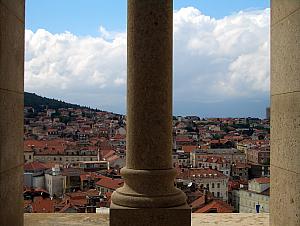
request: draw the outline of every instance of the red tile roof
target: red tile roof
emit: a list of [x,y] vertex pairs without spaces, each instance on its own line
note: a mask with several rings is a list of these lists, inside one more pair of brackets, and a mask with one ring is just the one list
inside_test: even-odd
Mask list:
[[201,196],[192,202],[190,205],[192,208],[193,209],[197,208],[204,205],[205,203],[205,195],[203,195]]
[[39,162],[32,162],[28,163],[25,163],[24,166],[24,170],[27,171],[33,171],[44,170],[49,169],[52,167],[48,167],[46,164]]
[[232,213],[234,208],[225,202],[221,200],[213,200],[213,201],[209,203],[201,208],[200,208],[193,212],[196,213],[208,213],[213,210],[216,210],[218,214],[219,213]]
[[187,137],[176,137],[176,142],[192,142],[193,140]]
[[91,179],[92,180],[98,179],[98,180],[106,176],[95,174],[97,173],[92,172],[90,173],[84,173],[80,175],[81,182],[82,181]]
[[27,150],[31,148],[31,149],[35,149],[38,150],[38,154],[51,154],[64,153],[65,148],[66,149],[68,143],[69,142],[62,139],[55,139],[51,140],[25,140],[24,143],[24,149]]
[[236,168],[242,169],[246,168],[250,168],[250,166],[246,163],[244,163],[236,162],[234,166]]
[[115,190],[123,185],[124,181],[123,179],[114,179],[107,177],[105,177],[101,179],[97,182],[96,181],[96,185],[102,187],[107,188],[113,190]]
[[35,213],[53,213],[54,211],[54,200],[48,199],[49,198],[44,199],[41,197],[36,197],[35,199],[34,197],[34,201],[35,202],[31,203],[32,208],[32,212]]
[[203,159],[199,159],[200,162],[215,163],[221,164],[226,163],[228,163],[228,161],[222,157],[218,156],[209,156],[205,157],[201,158]]
[[264,177],[265,178],[261,177],[263,178],[256,178],[253,180],[260,184],[266,184],[270,183],[270,178]]
[[113,155],[111,156],[107,158],[106,157],[106,162],[107,160],[110,164],[111,163],[115,161],[120,158],[118,155]]
[[115,151],[113,150],[100,150],[100,151],[102,158],[106,158],[105,159],[115,154]]
[[110,140],[115,141],[121,140],[125,140],[126,138],[126,136],[120,134],[116,134],[116,135],[110,138]]
[[198,148],[198,146],[192,145],[184,145],[183,147],[182,145],[182,150],[187,153],[189,153],[193,151],[193,150],[197,150]]

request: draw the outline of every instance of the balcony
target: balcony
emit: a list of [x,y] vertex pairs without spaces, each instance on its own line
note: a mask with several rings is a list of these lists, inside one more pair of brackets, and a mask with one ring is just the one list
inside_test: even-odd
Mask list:
[[[85,226],[109,226],[109,216],[102,214],[77,214],[68,213],[66,214],[24,214],[24,226],[78,226],[76,225]],[[192,214],[192,226],[256,226],[269,226],[269,214],[250,214],[246,213],[230,214],[214,214]]]

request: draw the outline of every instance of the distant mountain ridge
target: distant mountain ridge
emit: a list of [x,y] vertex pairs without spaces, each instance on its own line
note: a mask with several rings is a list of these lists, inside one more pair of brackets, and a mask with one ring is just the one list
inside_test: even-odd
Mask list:
[[[45,97],[40,96],[34,93],[24,92],[24,106],[27,107],[32,107],[36,110],[42,110],[46,107],[51,109],[68,108],[88,108],[88,107],[75,104],[67,103],[63,101],[54,99],[55,98],[52,99]],[[94,110],[96,109],[92,109],[90,110]]]

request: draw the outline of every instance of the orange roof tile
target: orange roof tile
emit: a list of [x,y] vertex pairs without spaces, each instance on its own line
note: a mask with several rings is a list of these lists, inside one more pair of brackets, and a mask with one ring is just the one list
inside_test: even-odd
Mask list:
[[193,209],[201,206],[204,204],[205,204],[205,195],[201,195],[203,196],[200,196],[189,205],[193,208]]
[[32,212],[35,213],[53,213],[54,211],[54,200],[48,199],[49,198],[44,199],[41,197],[36,197],[35,199],[34,197],[34,202],[31,204],[32,208]]
[[254,179],[257,183],[264,184],[270,183],[270,178],[264,177],[260,177],[262,178],[256,178]]
[[196,210],[194,213],[207,213],[211,211],[212,210],[216,210],[218,214],[219,213],[232,213],[234,208],[225,202],[221,200],[213,200],[213,201],[209,203],[203,207]]
[[96,181],[96,185],[106,188],[110,189],[115,190],[123,185],[124,181],[123,179],[114,179],[107,177],[105,177],[101,179],[97,182]]
[[191,153],[193,150],[197,150],[198,148],[198,146],[192,145],[184,145],[183,147],[182,145],[182,150],[187,153]]
[[24,166],[24,170],[27,171],[43,170],[49,169],[52,167],[47,167],[46,164],[39,162],[31,162],[29,163],[25,163]]

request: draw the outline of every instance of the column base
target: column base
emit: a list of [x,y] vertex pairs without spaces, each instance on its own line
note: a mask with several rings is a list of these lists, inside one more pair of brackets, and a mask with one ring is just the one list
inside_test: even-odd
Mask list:
[[130,208],[116,205],[111,202],[110,213],[110,226],[191,226],[191,208],[187,205],[177,207],[169,208]]

